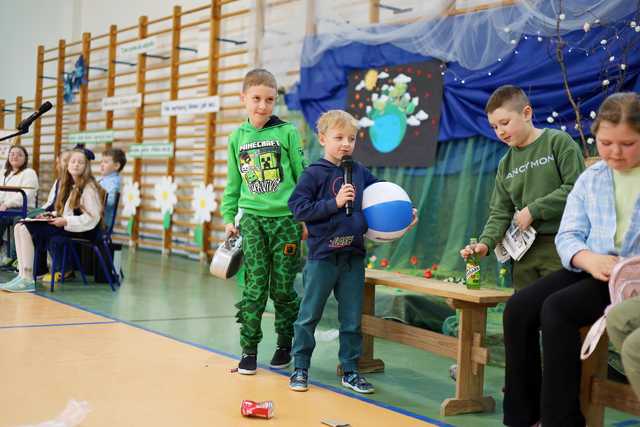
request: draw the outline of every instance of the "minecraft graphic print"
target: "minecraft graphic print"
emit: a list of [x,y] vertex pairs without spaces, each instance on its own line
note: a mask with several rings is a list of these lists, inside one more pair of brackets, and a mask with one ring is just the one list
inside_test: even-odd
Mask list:
[[239,151],[239,164],[240,172],[250,191],[259,194],[276,192],[280,185],[282,179],[283,173],[281,165],[281,148],[278,141],[257,141],[240,146]]

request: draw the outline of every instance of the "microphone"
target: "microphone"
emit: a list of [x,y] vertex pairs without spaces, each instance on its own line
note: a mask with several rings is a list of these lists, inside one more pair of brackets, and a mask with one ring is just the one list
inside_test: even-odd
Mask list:
[[[342,157],[341,163],[341,167],[343,170],[343,178],[344,184],[352,184],[352,175],[353,161],[352,156],[346,155]],[[346,215],[351,217],[353,210],[353,201],[347,201],[345,205]]]
[[28,130],[31,124],[42,115],[48,111],[52,108],[51,102],[47,101],[41,105],[39,109],[28,117],[20,122],[16,129],[21,131],[24,133],[28,132]]

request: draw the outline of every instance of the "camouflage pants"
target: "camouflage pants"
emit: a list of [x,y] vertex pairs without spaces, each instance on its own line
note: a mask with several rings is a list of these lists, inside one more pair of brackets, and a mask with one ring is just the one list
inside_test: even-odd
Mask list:
[[237,320],[241,325],[241,334],[240,343],[244,352],[255,353],[262,338],[261,319],[269,296],[273,300],[275,309],[275,329],[278,336],[278,346],[291,346],[293,335],[293,324],[297,317],[299,306],[299,299],[294,289],[294,279],[299,266],[301,229],[299,224],[290,217],[264,217],[245,213],[239,223],[243,240],[245,283],[241,301],[235,305],[238,309]]

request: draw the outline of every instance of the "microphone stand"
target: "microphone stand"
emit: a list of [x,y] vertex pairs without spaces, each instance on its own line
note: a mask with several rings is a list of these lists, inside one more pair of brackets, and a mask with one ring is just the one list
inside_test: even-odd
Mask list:
[[16,132],[12,134],[6,135],[2,137],[0,137],[0,142],[14,137],[28,133],[28,128],[26,129],[20,129]]

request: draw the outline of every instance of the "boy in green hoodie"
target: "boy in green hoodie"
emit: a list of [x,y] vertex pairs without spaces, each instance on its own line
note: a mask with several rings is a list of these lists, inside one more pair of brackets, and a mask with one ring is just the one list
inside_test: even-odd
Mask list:
[[[241,99],[249,118],[230,135],[228,142],[227,183],[223,197],[221,207],[227,237],[241,232],[243,239],[242,247],[244,255],[245,283],[241,301],[236,305],[238,321],[241,325],[241,345],[243,354],[238,366],[238,372],[247,375],[255,374],[257,363],[257,347],[262,338],[261,319],[269,295],[273,301],[275,309],[275,329],[278,336],[276,349],[270,364],[273,368],[283,368],[289,364],[293,332],[293,324],[297,317],[299,302],[293,283],[299,264],[300,248],[303,226],[294,220],[288,206],[288,201],[305,166],[298,132],[294,125],[285,122],[272,114],[277,95],[277,85],[274,76],[265,69],[253,69],[244,78]],[[238,229],[235,224],[235,218],[240,208],[243,212]]]
[[550,273],[563,268],[555,247],[554,239],[564,210],[567,197],[579,175],[585,168],[582,154],[578,146],[567,133],[552,129],[537,129],[532,122],[533,111],[526,93],[516,86],[506,85],[495,90],[488,101],[485,109],[490,124],[499,139],[510,147],[498,166],[493,193],[491,199],[489,217],[477,244],[467,246],[459,252],[464,259],[475,253],[483,257],[501,241],[515,214],[518,227],[523,230],[533,225],[537,233],[534,243],[519,261],[513,264],[513,288],[519,290]]

